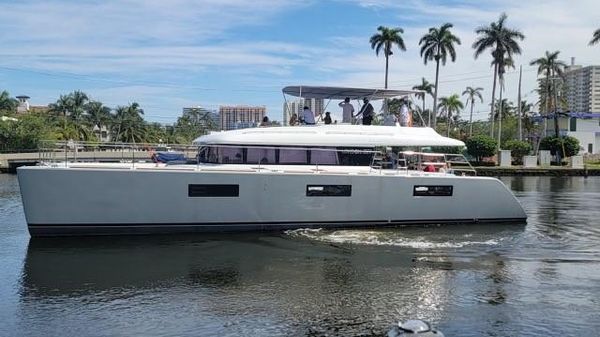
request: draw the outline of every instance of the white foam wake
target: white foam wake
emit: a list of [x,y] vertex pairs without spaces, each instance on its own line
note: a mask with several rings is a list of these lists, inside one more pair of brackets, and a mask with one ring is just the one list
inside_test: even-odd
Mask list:
[[400,232],[356,230],[344,230],[328,231],[321,228],[317,229],[303,229],[289,230],[284,233],[293,237],[300,237],[323,242],[339,244],[373,245],[382,246],[393,246],[420,249],[451,248],[461,248],[467,246],[491,246],[500,244],[498,239],[492,239],[481,241],[464,241],[465,237],[463,236],[461,241],[448,240],[434,241],[426,237],[421,236],[415,237],[403,237]]

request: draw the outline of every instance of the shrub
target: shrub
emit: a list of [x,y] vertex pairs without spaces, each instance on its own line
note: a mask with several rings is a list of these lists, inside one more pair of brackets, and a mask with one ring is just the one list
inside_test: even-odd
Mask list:
[[523,160],[523,156],[527,155],[531,152],[532,148],[531,144],[529,142],[516,140],[510,140],[504,143],[503,149],[510,150],[513,157],[517,163],[521,164]]
[[466,140],[467,152],[470,155],[476,158],[478,162],[481,162],[484,157],[489,157],[494,155],[496,150],[497,144],[496,140],[488,136],[482,135],[478,135],[470,138]]
[[576,155],[579,151],[579,142],[576,138],[568,136],[557,137],[553,136],[543,138],[540,142],[540,150],[549,150],[554,157],[558,153],[561,158],[570,157]]

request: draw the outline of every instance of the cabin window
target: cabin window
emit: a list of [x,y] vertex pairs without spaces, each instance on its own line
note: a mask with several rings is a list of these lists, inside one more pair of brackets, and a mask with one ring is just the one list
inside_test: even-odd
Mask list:
[[345,166],[370,166],[373,158],[373,153],[366,152],[368,153],[362,152],[366,150],[371,151],[374,149],[370,148],[360,148],[356,149],[350,148],[336,148],[342,152],[338,152],[339,160],[339,164]]
[[310,164],[329,165],[339,165],[337,154],[334,148],[330,150],[311,150]]
[[279,154],[279,164],[307,164],[307,151],[302,149],[280,149]]
[[247,148],[247,163],[252,164],[276,164],[276,153],[275,149],[271,149],[267,148],[263,149],[259,148]]
[[311,197],[320,197],[318,196],[327,197],[350,197],[351,195],[352,185],[307,185],[306,190],[306,196]]
[[191,197],[239,197],[239,185],[229,184],[188,184],[188,196]]
[[234,147],[223,147],[217,149],[219,159],[219,163],[230,164],[240,164],[244,162],[243,157],[243,149]]
[[453,186],[449,185],[415,185],[413,191],[413,196],[453,196]]

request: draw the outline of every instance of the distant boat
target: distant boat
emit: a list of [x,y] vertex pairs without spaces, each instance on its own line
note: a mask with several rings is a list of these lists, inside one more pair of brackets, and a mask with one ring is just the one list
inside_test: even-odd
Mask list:
[[[197,150],[197,163],[168,165],[160,163],[55,163],[17,169],[27,223],[32,236],[64,235],[124,234],[288,229],[310,227],[314,228],[384,226],[419,224],[525,222],[526,215],[519,202],[505,185],[495,178],[459,175],[447,166],[448,156],[412,152],[435,146],[462,147],[464,142],[439,135],[433,129],[387,126],[335,125],[256,128],[217,132],[197,138],[193,143]],[[303,96],[336,99],[369,97],[373,100],[407,94],[411,92],[392,90],[315,87],[304,87]],[[424,172],[424,157],[438,167],[437,172]],[[439,172],[439,166],[445,166],[449,171]]]

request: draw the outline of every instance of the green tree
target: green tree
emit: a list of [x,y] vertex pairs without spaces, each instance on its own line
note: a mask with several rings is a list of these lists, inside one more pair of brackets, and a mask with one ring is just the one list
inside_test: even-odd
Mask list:
[[9,92],[5,90],[1,92],[0,93],[0,112],[11,113],[15,113],[18,105],[18,101],[10,96]]
[[146,124],[143,119],[142,115],[144,114],[143,109],[141,109],[138,103],[134,102],[127,106],[120,106],[116,108],[113,126],[113,130],[116,141],[123,142],[141,143],[145,141]]
[[483,158],[493,156],[497,147],[495,139],[491,137],[484,135],[477,135],[467,139],[465,143],[467,147],[467,153],[472,156],[476,158],[477,162],[482,162]]
[[[447,128],[447,136],[451,135],[450,134],[450,127],[452,119],[452,116],[458,117],[460,110],[464,109],[464,106],[457,94],[455,94],[448,97],[442,97],[440,100],[440,113],[445,113]],[[458,122],[457,118],[455,121]]]
[[541,139],[539,148],[542,150],[549,150],[553,156],[558,154],[560,158],[570,157],[578,154],[580,147],[579,141],[575,138],[570,136],[566,136],[556,137],[550,136]]
[[590,46],[593,45],[598,44],[600,41],[600,28],[595,31],[594,31],[592,39],[589,44]]
[[[413,86],[412,89],[422,91],[421,93],[416,94],[417,97],[422,100],[422,108],[420,112],[423,117],[424,118],[425,118],[423,115],[426,111],[425,105],[426,101],[426,95],[428,94],[433,97],[433,90],[434,86],[424,78],[422,78],[422,80],[421,84]],[[432,115],[428,114],[428,122],[427,126],[431,126],[431,116]]]
[[55,137],[52,131],[52,127],[48,123],[46,118],[39,114],[27,114],[19,117],[16,121],[12,120],[0,121],[0,150],[5,151],[24,151],[37,149],[38,145],[41,140],[54,139]]
[[[518,30],[506,27],[507,14],[502,13],[497,21],[489,24],[489,26],[480,26],[474,31],[478,36],[472,46],[476,50],[474,55],[476,59],[485,51],[489,49],[492,50],[492,54],[493,60],[504,60],[506,55],[511,59],[514,54],[521,54],[521,49],[518,42],[524,40],[525,36]],[[494,75],[492,91],[491,112],[492,117],[490,135],[493,136],[493,123],[495,95],[496,89],[497,77],[499,73],[499,62],[494,63]]]
[[[461,43],[460,39],[449,30],[454,26],[450,23],[445,23],[440,28],[432,27],[430,28],[428,33],[421,37],[419,44],[421,47],[420,54],[426,65],[428,61],[436,61],[436,76],[434,88],[433,111],[437,112],[437,99],[439,91],[439,72],[440,60],[445,66],[448,55],[453,63],[456,59],[456,55],[455,44],[460,45]],[[436,128],[436,116],[434,113],[433,120],[433,128]]]
[[193,108],[185,111],[178,119],[175,125],[176,133],[180,142],[191,143],[195,138],[207,133],[211,130],[217,130],[218,127],[211,117],[211,112],[202,108]]
[[386,62],[385,71],[385,87],[387,90],[388,84],[389,57],[394,54],[392,50],[395,45],[396,47],[402,51],[406,51],[405,44],[402,35],[405,31],[401,28],[392,28],[381,26],[377,27],[378,33],[371,36],[370,40],[371,48],[375,50],[377,57],[382,50],[385,57]]
[[517,163],[522,164],[523,160],[523,156],[527,155],[531,152],[532,148],[531,144],[527,142],[523,141],[515,140],[509,140],[504,143],[503,148],[511,151],[511,155],[515,159]]
[[102,128],[107,126],[111,121],[112,117],[110,111],[112,110],[101,102],[97,101],[91,101],[85,105],[86,119],[87,123],[91,126],[92,130],[96,127],[98,128],[98,140],[101,140]]
[[474,88],[470,86],[467,86],[465,90],[463,91],[462,96],[467,96],[467,101],[466,105],[468,106],[470,103],[470,107],[469,130],[469,137],[471,137],[473,128],[472,129],[472,124],[473,110],[476,98],[479,98],[480,102],[483,103],[483,99],[481,93],[484,89],[480,87]]
[[[566,65],[563,61],[558,60],[559,51],[552,52],[546,51],[545,56],[535,59],[530,62],[530,65],[534,66],[538,66],[538,75],[545,74],[545,82],[546,90],[545,92],[546,114],[550,114],[550,102],[552,98],[551,92],[557,93],[556,81],[558,78],[563,76],[563,71]],[[559,137],[558,112],[557,110],[558,102],[554,102],[554,106],[555,110],[554,115],[554,121],[555,137]]]

